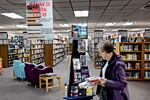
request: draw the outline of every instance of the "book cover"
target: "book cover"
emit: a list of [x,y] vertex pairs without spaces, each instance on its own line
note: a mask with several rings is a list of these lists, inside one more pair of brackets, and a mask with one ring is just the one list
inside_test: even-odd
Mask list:
[[73,60],[73,64],[74,70],[80,70],[81,68],[80,64],[81,66],[80,61],[78,58],[74,58]]
[[87,66],[87,62],[86,55],[80,55],[80,59],[81,67],[83,66]]
[[92,96],[93,94],[93,88],[87,88],[86,91],[86,96]]
[[78,43],[78,52],[85,52],[86,50],[86,44],[84,40],[79,40]]
[[75,83],[79,83],[82,82],[81,72],[79,72],[75,71],[74,74],[74,81]]
[[78,86],[71,86],[71,96],[75,97],[78,96]]

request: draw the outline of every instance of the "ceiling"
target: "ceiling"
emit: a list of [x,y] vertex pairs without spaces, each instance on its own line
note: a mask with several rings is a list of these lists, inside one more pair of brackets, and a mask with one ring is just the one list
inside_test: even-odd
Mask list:
[[[69,31],[71,27],[62,27],[58,24],[71,24],[82,23],[86,23],[88,24],[89,32],[92,33],[94,29],[103,29],[106,31],[112,31],[115,29],[133,29],[138,28],[142,29],[150,27],[150,9],[142,9],[143,5],[150,4],[150,0],[53,0],[53,5],[54,29],[56,32],[60,32],[65,33]],[[9,12],[14,12],[22,16],[26,17],[26,10],[25,12],[26,7],[25,0],[0,0],[0,13]],[[0,26],[12,26],[16,24],[21,24],[26,22],[26,20],[24,19],[18,20],[11,19],[0,15]],[[76,18],[73,12],[73,11],[77,11],[75,10],[89,10],[89,15],[88,17],[80,18]],[[122,25],[126,22],[124,21],[129,21],[136,22],[134,25],[130,26],[124,26]],[[107,24],[108,22],[117,23],[113,26],[105,26],[106,22]]]

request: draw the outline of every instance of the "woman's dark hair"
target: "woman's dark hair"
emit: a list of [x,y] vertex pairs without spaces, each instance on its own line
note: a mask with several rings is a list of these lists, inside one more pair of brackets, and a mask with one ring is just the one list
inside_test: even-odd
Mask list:
[[104,50],[107,54],[108,53],[114,52],[114,47],[112,43],[108,42],[104,42],[104,44],[103,42],[100,48],[100,49],[103,53]]

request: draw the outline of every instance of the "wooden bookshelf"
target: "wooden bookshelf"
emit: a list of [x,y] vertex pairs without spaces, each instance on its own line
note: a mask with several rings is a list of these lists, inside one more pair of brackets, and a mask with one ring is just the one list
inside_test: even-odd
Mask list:
[[88,52],[90,56],[94,63],[94,67],[97,69],[98,69],[102,68],[100,64],[100,60],[99,53],[97,46],[98,43],[102,41],[102,37],[94,37],[89,41],[88,48]]
[[[124,59],[123,61],[126,63],[127,67],[131,65],[131,67],[141,67],[139,68],[134,68],[128,69],[128,68],[126,69],[128,79],[127,77],[127,79],[131,81],[137,81],[146,80],[150,80],[150,54],[149,56],[150,52],[149,53],[150,49],[150,42],[145,42],[147,43],[141,42],[117,42],[116,47],[117,45],[117,49],[116,49],[118,54],[122,55]],[[126,50],[122,50],[124,45],[125,49]],[[133,58],[127,58],[130,57],[135,57],[135,59]],[[128,76],[129,75],[134,75],[130,77],[128,77]]]
[[40,64],[44,62],[44,44],[42,43],[31,43],[30,46],[30,58],[29,62],[32,63],[36,64]]
[[68,44],[67,39],[65,39],[59,36],[55,36],[55,38],[51,41],[50,41],[45,44],[44,43],[44,47],[45,55],[44,53],[45,65],[48,66],[53,67],[58,64],[66,58],[68,53]]

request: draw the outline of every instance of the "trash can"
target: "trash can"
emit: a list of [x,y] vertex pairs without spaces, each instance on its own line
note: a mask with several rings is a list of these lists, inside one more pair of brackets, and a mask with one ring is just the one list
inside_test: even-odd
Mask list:
[[0,56],[0,76],[2,73],[2,58]]

